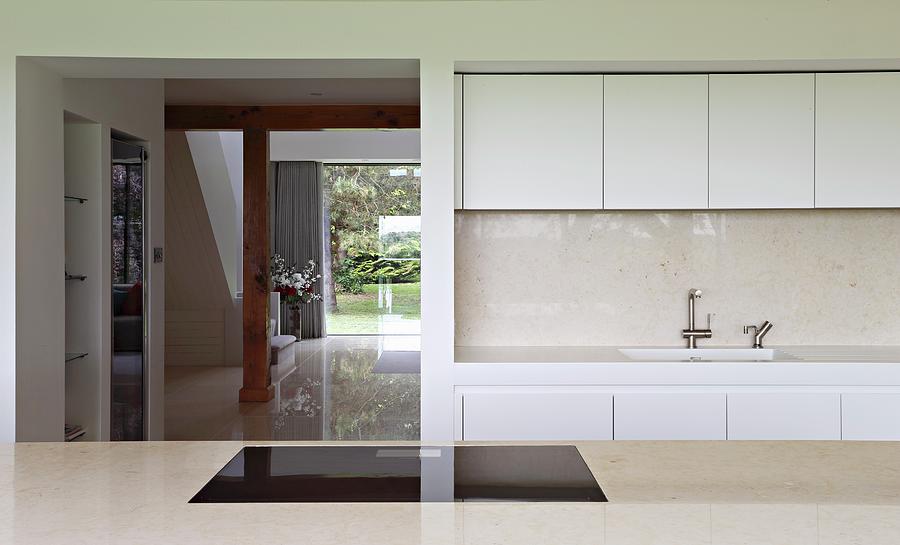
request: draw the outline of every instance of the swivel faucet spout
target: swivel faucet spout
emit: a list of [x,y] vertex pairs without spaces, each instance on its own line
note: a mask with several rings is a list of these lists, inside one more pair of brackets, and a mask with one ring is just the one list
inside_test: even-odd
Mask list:
[[754,341],[753,348],[758,349],[764,348],[763,347],[762,341],[766,334],[770,331],[773,326],[769,321],[764,321],[760,326],[750,325],[744,327],[744,334],[749,334],[752,329],[754,333]]

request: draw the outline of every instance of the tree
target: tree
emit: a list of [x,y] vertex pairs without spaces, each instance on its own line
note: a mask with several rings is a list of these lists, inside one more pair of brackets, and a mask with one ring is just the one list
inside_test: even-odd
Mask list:
[[[420,178],[412,174],[419,165],[325,165],[325,203],[328,210],[331,251],[331,274],[328,279],[331,295],[336,291],[335,278],[348,258],[376,255],[383,255],[385,243],[379,239],[379,216],[418,216],[421,212],[421,189]],[[391,170],[405,169],[407,174],[391,176]],[[336,308],[336,300],[331,300],[332,308]]]

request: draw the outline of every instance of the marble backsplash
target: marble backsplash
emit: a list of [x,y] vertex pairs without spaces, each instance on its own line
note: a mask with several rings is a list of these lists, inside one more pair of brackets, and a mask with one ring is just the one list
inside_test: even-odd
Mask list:
[[743,326],[769,320],[775,325],[766,340],[771,345],[900,345],[900,210],[812,210],[808,211],[610,212],[457,212],[455,220],[455,341],[459,346],[551,346],[555,345],[648,346],[682,346],[681,330],[687,326],[687,295],[690,288],[702,288],[703,298],[697,302],[698,326],[706,326],[706,313],[712,313],[713,338],[700,344],[750,346],[751,336],[743,334]]

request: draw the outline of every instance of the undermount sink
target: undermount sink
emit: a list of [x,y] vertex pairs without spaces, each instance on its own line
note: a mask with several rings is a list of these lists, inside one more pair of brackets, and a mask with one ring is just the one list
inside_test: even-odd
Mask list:
[[633,361],[684,362],[710,361],[727,362],[742,362],[775,361],[790,358],[783,353],[775,349],[731,348],[698,348],[694,349],[682,348],[634,348],[630,349],[618,349],[622,355]]

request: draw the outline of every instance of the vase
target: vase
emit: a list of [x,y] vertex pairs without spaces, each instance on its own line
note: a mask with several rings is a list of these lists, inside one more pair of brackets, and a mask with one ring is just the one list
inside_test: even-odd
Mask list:
[[296,337],[298,341],[302,338],[301,327],[301,320],[300,305],[291,305],[290,307],[291,334]]

